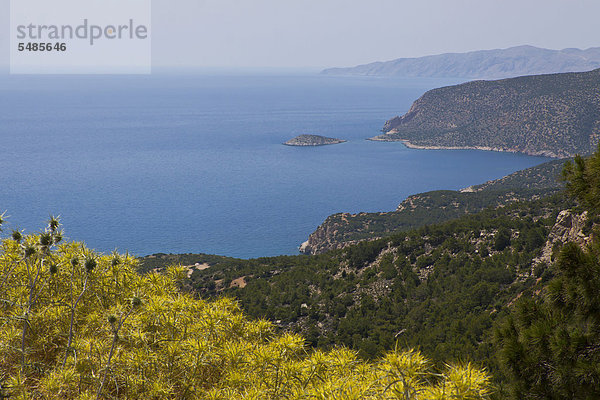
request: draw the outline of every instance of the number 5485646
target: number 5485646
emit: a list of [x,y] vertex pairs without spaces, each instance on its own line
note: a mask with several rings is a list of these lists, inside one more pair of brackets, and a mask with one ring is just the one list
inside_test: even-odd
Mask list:
[[40,52],[49,51],[47,52],[54,51],[61,51],[63,52],[67,50],[66,43],[59,43],[61,42],[53,43],[42,43],[31,42],[27,43],[18,43],[18,51],[27,51]]

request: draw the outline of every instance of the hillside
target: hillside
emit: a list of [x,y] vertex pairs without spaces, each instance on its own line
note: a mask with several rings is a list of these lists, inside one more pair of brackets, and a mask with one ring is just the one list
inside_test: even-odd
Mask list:
[[[197,398],[202,399],[447,399],[468,400],[512,399],[599,398],[600,322],[600,238],[598,229],[600,202],[596,189],[600,181],[600,151],[590,161],[578,157],[565,168],[568,193],[580,201],[578,207],[563,193],[538,200],[512,204],[316,256],[292,256],[242,260],[206,255],[155,255],[141,262],[128,255],[96,253],[78,242],[66,242],[58,220],[52,216],[46,228],[34,235],[15,230],[0,242],[0,398],[81,399]],[[178,259],[194,265],[163,267]]]
[[385,62],[378,62],[347,68],[336,68],[326,69],[322,73],[328,75],[390,76],[407,77],[438,77],[484,79],[496,79],[530,75],[569,72],[581,72],[600,68],[600,48],[592,48],[585,50],[573,49],[553,50],[538,48],[531,46],[519,46],[506,49],[486,50],[463,53],[451,53],[415,58],[402,58]]
[[556,160],[510,174],[503,178],[467,188],[460,191],[435,191],[413,195],[404,200],[395,211],[375,213],[360,213],[356,214],[342,213],[331,215],[311,234],[306,242],[301,245],[301,252],[307,254],[316,254],[354,244],[360,241],[387,236],[392,233],[450,220],[471,213],[478,212],[489,207],[499,207],[513,202],[538,198],[558,192],[564,186],[559,177],[565,160]]
[[375,357],[394,344],[397,334],[401,332],[401,343],[407,347],[417,346],[436,360],[458,360],[465,357],[482,362],[487,358],[490,344],[488,338],[493,321],[505,312],[507,304],[525,290],[531,289],[549,278],[545,265],[534,269],[534,260],[540,256],[560,211],[571,204],[561,196],[542,200],[520,203],[447,222],[393,235],[376,241],[369,241],[317,256],[286,256],[244,260],[220,260],[207,269],[191,270],[187,288],[204,296],[218,296],[225,294],[239,299],[243,309],[253,317],[266,317],[284,329],[303,333],[312,345],[327,348],[336,344],[343,344],[360,351],[363,357]]
[[472,148],[526,153],[532,155],[542,155],[559,158],[591,153],[600,137],[600,69],[588,72],[530,76],[494,81],[476,81],[454,86],[440,88],[429,91],[416,101],[405,115],[388,120],[383,129],[384,134],[373,138],[373,140],[393,141],[404,141],[409,147],[422,148]]
[[[187,289],[206,297],[234,296],[251,316],[268,318],[284,331],[302,332],[312,346],[328,349],[343,344],[358,351],[362,357],[376,357],[392,346],[418,348],[436,361],[470,359],[487,368],[498,383],[498,399],[511,397],[515,399],[554,398],[557,392],[594,394],[590,398],[597,396],[598,334],[593,321],[598,321],[598,279],[594,271],[600,271],[597,255],[600,238],[597,230],[600,206],[597,193],[589,188],[597,187],[600,174],[600,152],[588,163],[579,158],[566,166],[568,194],[576,196],[581,206],[563,192],[531,201],[520,201],[448,221],[394,234],[381,239],[365,241],[315,256],[284,256],[250,260],[218,259],[207,268],[188,268]],[[527,182],[557,161],[533,171],[485,185],[489,187],[509,187],[520,180]],[[554,307],[560,312],[550,324],[540,325],[536,322],[554,316],[539,307]],[[159,255],[153,259],[173,260],[174,255]],[[489,189],[475,187],[471,193],[485,193]],[[544,376],[553,376],[557,379],[544,384]],[[194,262],[194,255],[185,255],[185,262]],[[201,254],[197,262],[211,262]],[[550,350],[548,340],[554,340]]]

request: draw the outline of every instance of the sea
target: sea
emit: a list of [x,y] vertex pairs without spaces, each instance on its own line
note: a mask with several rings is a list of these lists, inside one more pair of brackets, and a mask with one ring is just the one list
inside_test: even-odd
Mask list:
[[[5,212],[6,222],[0,235],[7,237],[13,228],[38,233],[51,215],[60,216],[66,237],[101,252],[119,251],[141,256],[156,253],[205,253],[244,258],[298,254],[298,247],[328,216],[336,212],[371,212],[392,211],[409,195],[439,189],[456,190],[493,179],[545,162],[548,158],[496,152],[469,150],[412,150],[397,142],[377,142],[365,140],[379,134],[386,120],[407,112],[413,101],[430,89],[462,82],[456,79],[411,79],[363,77],[336,77],[304,72],[167,72],[144,76],[0,76],[0,212]],[[313,134],[345,139],[347,143],[318,147],[289,147],[281,144],[299,134]]]

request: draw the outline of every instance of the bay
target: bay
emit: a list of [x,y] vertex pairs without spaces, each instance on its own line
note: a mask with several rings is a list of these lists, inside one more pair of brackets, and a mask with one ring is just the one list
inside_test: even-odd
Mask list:
[[[406,112],[414,100],[431,88],[458,83],[458,80],[333,77],[310,74],[171,74],[144,76],[13,76],[0,78],[0,210],[9,216],[4,235],[11,229],[39,230],[50,215],[60,215],[67,236],[100,251],[128,251],[134,254],[204,252],[245,258],[297,253],[297,247],[330,213],[390,211],[410,194],[439,189],[458,189],[490,180],[544,162],[546,158],[506,153],[466,150],[411,150],[398,143],[371,142],[364,139],[377,135],[387,119]],[[338,145],[310,148],[287,147],[280,144],[299,134],[316,134],[348,140]]]

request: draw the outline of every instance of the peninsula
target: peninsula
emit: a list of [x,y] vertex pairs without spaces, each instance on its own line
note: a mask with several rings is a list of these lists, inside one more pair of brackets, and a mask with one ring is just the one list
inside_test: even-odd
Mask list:
[[430,149],[477,149],[516,152],[560,158],[592,153],[600,137],[600,69],[587,72],[529,76],[493,81],[474,81],[454,86],[445,87],[429,91],[416,101],[405,115],[393,118],[386,123],[382,134],[370,139],[385,141],[403,141],[408,147]]
[[308,135],[304,134],[296,137],[282,144],[289,146],[319,146],[337,144],[345,142],[345,140],[335,138],[331,138],[317,135]]

